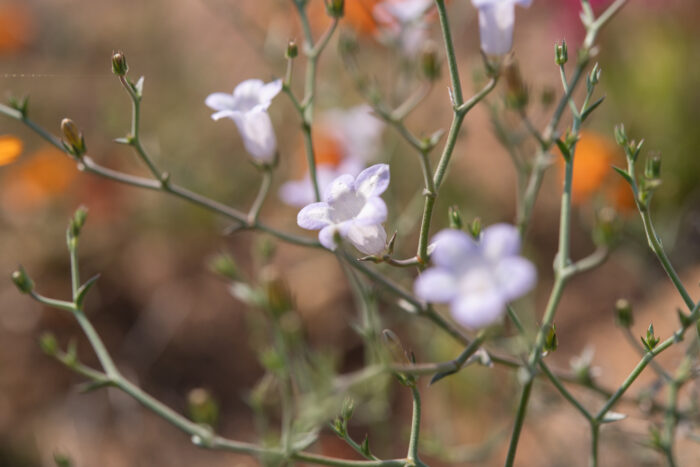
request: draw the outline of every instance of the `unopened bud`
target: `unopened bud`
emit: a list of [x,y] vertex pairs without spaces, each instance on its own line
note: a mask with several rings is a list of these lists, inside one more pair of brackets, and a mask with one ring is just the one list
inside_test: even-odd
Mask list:
[[349,420],[352,416],[355,408],[355,404],[353,399],[349,397],[346,397],[343,402],[341,410],[341,416],[345,421]]
[[58,345],[57,341],[55,337],[52,333],[46,332],[41,335],[39,339],[39,345],[42,351],[49,356],[53,356],[57,354],[58,349]]
[[544,345],[543,350],[548,353],[556,351],[558,347],[558,339],[556,331],[556,328],[554,324],[552,324],[547,334]]
[[61,130],[63,137],[63,142],[64,146],[69,152],[75,156],[80,157],[85,154],[86,150],[83,134],[77,126],[74,121],[68,118],[64,118],[61,123]]
[[128,70],[128,66],[124,54],[120,51],[116,51],[112,56],[112,70],[114,74],[118,76],[122,76],[126,75]]
[[660,178],[661,172],[661,160],[660,156],[656,155],[657,156],[650,157],[646,159],[645,172],[645,177],[650,180],[655,180]]
[[512,59],[505,67],[503,72],[506,84],[506,102],[509,107],[516,109],[522,109],[527,106],[529,98],[528,91],[522,79],[519,67],[516,61]]
[[631,304],[625,299],[618,299],[615,304],[615,320],[617,325],[624,328],[629,328],[633,325],[634,321]]
[[189,415],[191,419],[197,423],[205,424],[211,427],[215,427],[217,423],[219,415],[219,408],[218,404],[207,390],[202,388],[195,388],[188,393],[187,398]]
[[23,267],[20,266],[18,270],[14,271],[11,276],[13,282],[20,292],[26,294],[32,292],[34,288],[34,284],[27,274]]
[[473,238],[477,240],[480,238],[483,227],[481,219],[477,217],[472,222],[469,228],[469,230]]
[[441,71],[437,48],[434,43],[428,42],[423,49],[420,60],[422,74],[430,81],[435,81],[440,77]]
[[450,206],[448,211],[450,228],[462,230],[463,226],[463,222],[457,206]]
[[286,59],[293,59],[297,57],[298,55],[298,46],[296,42],[296,40],[293,39],[289,40],[285,54]]
[[589,87],[597,85],[599,83],[602,70],[601,69],[598,63],[596,63],[593,67],[588,77],[588,81]]
[[563,41],[559,44],[555,44],[555,61],[557,65],[561,66],[567,63],[568,59],[568,50],[566,42]]
[[628,142],[628,139],[624,125],[625,124],[618,124],[620,125],[616,125],[614,129],[614,133],[615,139],[618,145],[622,146],[626,146]]
[[284,314],[294,308],[294,303],[292,295],[288,285],[275,269],[269,267],[264,269],[261,275],[261,281],[266,301],[266,308],[274,317],[279,318]]
[[78,237],[86,221],[87,217],[87,208],[81,205],[75,212],[73,217],[70,222],[69,229],[70,235],[74,238]]
[[230,255],[223,253],[214,257],[209,261],[208,266],[211,271],[228,279],[235,280],[240,278],[239,270],[235,261]]
[[345,1],[343,0],[326,0],[326,9],[330,17],[338,19],[344,17]]

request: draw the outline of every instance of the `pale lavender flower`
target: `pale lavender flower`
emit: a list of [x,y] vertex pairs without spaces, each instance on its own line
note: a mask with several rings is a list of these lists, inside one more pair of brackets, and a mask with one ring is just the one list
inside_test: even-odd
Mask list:
[[382,31],[389,40],[398,42],[403,53],[408,56],[415,56],[428,38],[429,33],[428,26],[425,20],[425,14],[433,4],[433,0],[386,0],[374,6],[373,15],[383,26]]
[[457,322],[470,329],[480,329],[495,323],[501,319],[505,311],[507,303],[524,295],[534,287],[537,278],[536,269],[532,263],[519,255],[520,245],[520,237],[516,228],[509,224],[494,224],[484,230],[478,242],[465,232],[453,229],[446,229],[440,232],[433,238],[434,250],[430,257],[434,266],[421,274],[414,283],[415,294],[421,299],[433,303],[449,303],[452,315]]
[[337,248],[336,237],[347,239],[360,251],[366,254],[377,254],[384,250],[386,243],[386,233],[382,224],[387,219],[387,206],[380,196],[388,187],[390,179],[390,173],[388,164],[376,164],[362,171],[356,178],[348,174],[336,178],[325,191],[322,202],[318,202],[307,205],[298,213],[297,222],[300,227],[310,230],[319,230],[319,241],[325,247],[332,250]]
[[277,144],[274,129],[267,111],[273,99],[282,89],[282,83],[280,79],[266,84],[262,81],[257,79],[249,79],[238,84],[232,94],[222,93],[212,93],[205,100],[205,104],[217,112],[212,115],[212,119],[231,118],[235,123],[241,135],[245,147],[249,154],[262,163],[270,164],[274,162],[277,150]]
[[473,6],[479,10],[479,23],[481,47],[484,53],[491,55],[503,55],[507,53],[511,50],[513,42],[513,31],[515,20],[515,5],[526,7],[531,6],[532,0],[472,0]]

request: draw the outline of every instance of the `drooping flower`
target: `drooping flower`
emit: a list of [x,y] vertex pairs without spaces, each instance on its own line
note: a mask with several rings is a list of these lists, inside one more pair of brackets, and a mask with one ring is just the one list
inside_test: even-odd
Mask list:
[[519,256],[520,244],[520,237],[516,228],[509,224],[494,224],[484,230],[478,242],[465,232],[454,229],[446,229],[440,232],[433,238],[434,250],[430,257],[434,266],[423,272],[414,283],[415,294],[421,299],[433,303],[449,303],[452,315],[457,322],[470,329],[480,329],[498,322],[504,314],[507,303],[524,295],[534,287],[537,276],[535,266],[528,260]]
[[[373,116],[371,108],[367,105],[360,105],[349,109],[335,109],[327,111],[321,115],[312,135],[317,172],[317,179],[321,193],[337,178],[343,174],[358,175],[370,160],[374,159],[380,146],[380,138],[385,125],[382,121]],[[301,207],[315,201],[314,192],[308,170],[301,179],[286,182],[281,186],[279,194],[282,201],[289,205]],[[306,165],[305,155],[300,157],[300,164]]]
[[503,55],[507,53],[511,50],[513,42],[513,31],[515,19],[515,5],[526,7],[531,6],[532,0],[472,0],[473,6],[479,10],[479,22],[481,49],[488,55]]
[[212,93],[205,99],[205,104],[217,112],[212,115],[212,119],[231,118],[237,126],[243,140],[245,147],[249,154],[262,163],[270,164],[274,162],[277,150],[277,144],[273,126],[267,111],[273,99],[282,89],[282,80],[276,80],[266,84],[257,79],[249,79],[238,84],[232,94],[220,93]]
[[433,5],[433,0],[385,0],[374,7],[374,16],[382,26],[382,31],[389,40],[396,41],[407,56],[415,56],[424,44],[428,37],[428,25],[425,19],[426,14]]
[[300,211],[297,217],[297,222],[300,227],[310,230],[319,230],[319,241],[324,247],[333,250],[337,247],[336,236],[349,240],[360,251],[366,254],[377,254],[384,250],[386,243],[386,233],[382,224],[387,219],[387,206],[380,196],[388,187],[390,179],[390,173],[388,164],[376,164],[362,171],[356,178],[348,174],[336,178],[325,191],[322,202],[311,203]]

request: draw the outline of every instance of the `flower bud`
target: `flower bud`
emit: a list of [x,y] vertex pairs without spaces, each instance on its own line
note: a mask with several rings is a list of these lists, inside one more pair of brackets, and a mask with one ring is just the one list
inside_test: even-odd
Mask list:
[[563,40],[560,44],[555,44],[555,63],[560,66],[562,66],[567,63],[568,59],[568,48],[566,43],[567,42]]
[[661,160],[660,156],[656,155],[646,159],[645,172],[645,177],[649,180],[656,180],[660,178],[661,172],[660,173],[661,167]]
[[63,143],[66,150],[76,157],[80,157],[85,154],[86,150],[83,134],[77,126],[74,121],[68,118],[64,118],[61,123],[61,130],[63,137]]
[[73,217],[70,222],[69,227],[69,234],[72,238],[76,238],[79,236],[82,229],[86,221],[87,217],[87,208],[81,205],[75,212]]
[[216,426],[219,415],[219,408],[218,404],[207,390],[202,388],[195,388],[189,392],[187,396],[188,410],[191,419],[197,423],[205,424],[211,427]]
[[349,397],[346,397],[343,402],[341,410],[341,416],[345,421],[349,420],[352,416],[355,408],[355,404],[353,399]]
[[34,288],[34,284],[27,274],[23,267],[20,266],[18,270],[14,271],[11,276],[13,282],[20,292],[26,294],[32,292]]
[[41,335],[39,339],[39,345],[41,349],[46,355],[53,356],[57,355],[58,348],[58,344],[56,339],[54,335],[50,332],[46,332]]
[[481,219],[478,217],[474,219],[469,227],[469,231],[474,239],[479,240],[480,237],[482,232],[483,227]]
[[448,211],[450,228],[462,230],[463,226],[463,222],[459,210],[458,206],[450,206]]
[[339,19],[343,17],[344,15],[345,4],[345,0],[326,0],[326,8],[329,15],[333,18]]
[[617,325],[624,328],[629,328],[633,325],[634,321],[631,304],[625,299],[618,299],[615,304],[615,320]]
[[615,139],[618,145],[622,146],[626,146],[628,142],[628,137],[627,137],[625,129],[624,124],[618,124],[620,125],[616,125],[614,129],[614,133]]
[[435,81],[440,77],[441,71],[440,63],[437,49],[432,42],[428,42],[423,49],[420,59],[421,69],[424,76],[430,81]]
[[285,54],[286,59],[293,59],[297,57],[298,55],[298,46],[296,42],[296,40],[293,39],[289,40]]
[[590,73],[587,80],[589,88],[598,84],[600,80],[600,78],[602,71],[598,63],[596,63]]
[[112,56],[112,70],[114,74],[118,76],[122,76],[126,75],[128,70],[128,66],[124,54],[120,51],[116,51]]
[[208,266],[211,271],[228,279],[235,280],[241,279],[238,267],[234,259],[227,254],[223,253],[214,257],[209,261]]
[[266,308],[275,318],[279,318],[284,314],[294,308],[294,301],[290,290],[287,283],[275,269],[269,267],[264,269],[261,275],[261,283],[266,300]]

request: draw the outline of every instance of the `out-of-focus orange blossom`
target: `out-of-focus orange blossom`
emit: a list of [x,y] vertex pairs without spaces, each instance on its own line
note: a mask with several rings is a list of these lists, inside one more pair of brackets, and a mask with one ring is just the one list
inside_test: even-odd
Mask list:
[[[572,184],[572,203],[576,205],[584,205],[595,196],[602,196],[605,202],[614,207],[620,212],[628,212],[634,208],[634,197],[627,183],[612,169],[613,165],[624,166],[625,160],[622,151],[612,140],[592,131],[581,131],[579,140],[576,146]],[[563,179],[563,158],[559,158],[560,164],[560,175]]]
[[[344,14],[340,24],[348,26],[355,30],[360,35],[372,36],[377,30],[378,24],[374,16],[374,8],[381,0],[345,0],[345,7]],[[309,5],[309,17],[311,22],[315,29],[321,29],[331,23],[326,11],[325,2],[322,0],[312,0]]]
[[6,165],[14,162],[21,153],[23,149],[23,144],[21,140],[11,135],[0,135],[0,166]]
[[51,198],[67,190],[75,179],[77,172],[75,165],[64,153],[51,146],[44,146],[26,158],[25,162],[11,167],[4,171],[0,194],[3,207],[9,210],[18,211],[32,210],[51,200]]
[[4,2],[0,3],[0,53],[9,53],[17,51],[30,44],[34,38],[36,29],[34,17],[30,9],[24,2],[13,1],[15,2]]
[[[312,137],[314,153],[314,159],[317,166],[324,165],[333,167],[337,167],[342,162],[344,155],[341,142],[328,131],[319,126],[315,128]],[[296,168],[296,173],[301,177],[308,171],[305,147],[301,143],[297,152],[298,153]]]

